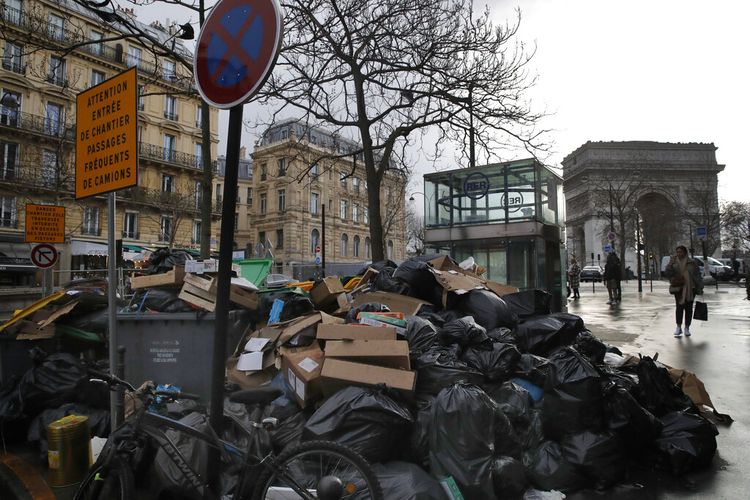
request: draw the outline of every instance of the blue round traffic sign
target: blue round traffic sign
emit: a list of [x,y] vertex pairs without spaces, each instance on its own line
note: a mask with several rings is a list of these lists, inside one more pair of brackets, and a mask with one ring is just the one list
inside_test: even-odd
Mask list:
[[202,27],[198,40],[194,61],[194,73],[198,90],[201,95],[210,105],[223,109],[228,109],[245,102],[257,92],[268,77],[275,63],[282,40],[282,17],[281,10],[276,0],[222,0],[216,4]]

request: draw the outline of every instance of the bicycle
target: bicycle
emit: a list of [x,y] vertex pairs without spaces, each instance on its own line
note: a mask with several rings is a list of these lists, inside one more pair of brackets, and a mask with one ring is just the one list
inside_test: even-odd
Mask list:
[[[80,484],[73,500],[108,499],[128,500],[145,498],[142,493],[136,494],[136,488],[148,475],[158,451],[163,450],[176,467],[183,480],[180,485],[173,485],[159,492],[171,498],[220,500],[209,487],[207,479],[200,474],[167,435],[168,430],[181,432],[218,451],[226,470],[232,470],[231,463],[237,471],[237,482],[230,494],[233,500],[247,500],[299,498],[304,500],[363,499],[382,500],[383,496],[379,483],[368,462],[356,452],[334,442],[316,441],[298,443],[276,456],[268,440],[256,439],[258,431],[272,431],[278,423],[276,418],[265,418],[261,423],[253,422],[248,439],[248,449],[243,451],[230,443],[220,439],[209,429],[206,433],[148,409],[158,396],[168,401],[199,398],[191,394],[168,391],[155,391],[152,385],[144,385],[136,391],[131,384],[112,375],[88,370],[91,375],[108,383],[110,387],[121,386],[127,389],[141,405],[127,421],[111,434],[100,455]],[[257,405],[263,408],[281,395],[283,391],[273,388],[260,388],[235,392],[229,396],[231,401],[248,405]],[[259,446],[262,453],[255,453],[252,449],[254,444]]]

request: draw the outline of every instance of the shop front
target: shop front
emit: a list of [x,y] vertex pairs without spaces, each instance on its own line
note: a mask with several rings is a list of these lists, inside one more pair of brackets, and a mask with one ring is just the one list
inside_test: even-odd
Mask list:
[[459,262],[472,256],[476,263],[487,269],[485,276],[491,280],[512,285],[522,289],[544,289],[553,294],[553,310],[564,310],[565,298],[562,292],[565,282],[563,234],[564,221],[561,177],[535,160],[528,159],[424,175],[425,244],[429,248],[440,253],[448,253]]

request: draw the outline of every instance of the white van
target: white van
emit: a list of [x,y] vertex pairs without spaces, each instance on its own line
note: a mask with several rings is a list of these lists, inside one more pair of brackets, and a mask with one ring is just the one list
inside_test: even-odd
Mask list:
[[[725,266],[723,263],[712,257],[708,257],[707,260],[708,267],[706,272],[705,267],[706,261],[700,256],[695,256],[696,261],[700,262],[701,266],[700,269],[703,276],[709,275],[715,278],[721,279],[732,275],[732,270],[729,266]],[[661,260],[661,275],[664,276],[668,264],[671,256],[663,256]]]

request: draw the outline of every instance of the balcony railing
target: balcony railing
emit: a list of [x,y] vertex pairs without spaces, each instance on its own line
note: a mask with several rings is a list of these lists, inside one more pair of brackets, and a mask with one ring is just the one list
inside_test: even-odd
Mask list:
[[17,229],[18,227],[18,219],[16,218],[0,218],[0,228],[10,228]]
[[[203,161],[200,157],[192,154],[176,151],[172,149],[168,149],[157,145],[145,143],[140,143],[140,157],[164,162],[192,168],[198,170],[202,170]],[[214,163],[214,171],[216,168],[216,163]]]
[[123,238],[134,239],[140,239],[140,233],[136,231],[131,231],[123,230],[121,234]]
[[54,120],[43,116],[35,115],[5,108],[0,110],[0,126],[10,127],[40,133],[49,136],[73,140],[75,136],[74,126],[67,127],[59,120]]
[[67,87],[68,85],[68,80],[64,76],[58,75],[47,75],[46,80],[47,82],[60,87]]
[[26,71],[26,65],[24,64],[17,58],[4,57],[2,60],[2,68],[19,74],[24,75]]
[[177,113],[174,112],[164,111],[164,118],[173,121],[179,121],[179,117]]
[[85,234],[89,236],[101,236],[102,234],[102,228],[98,226],[92,227],[81,226],[81,234]]
[[23,162],[16,162],[11,170],[7,168],[0,173],[0,185],[13,188],[20,187],[35,189],[49,190],[59,192],[72,192],[75,186],[71,168],[61,164],[61,171],[58,176],[55,171],[55,167],[50,167],[46,168],[39,165],[40,162],[34,161],[27,161]]

